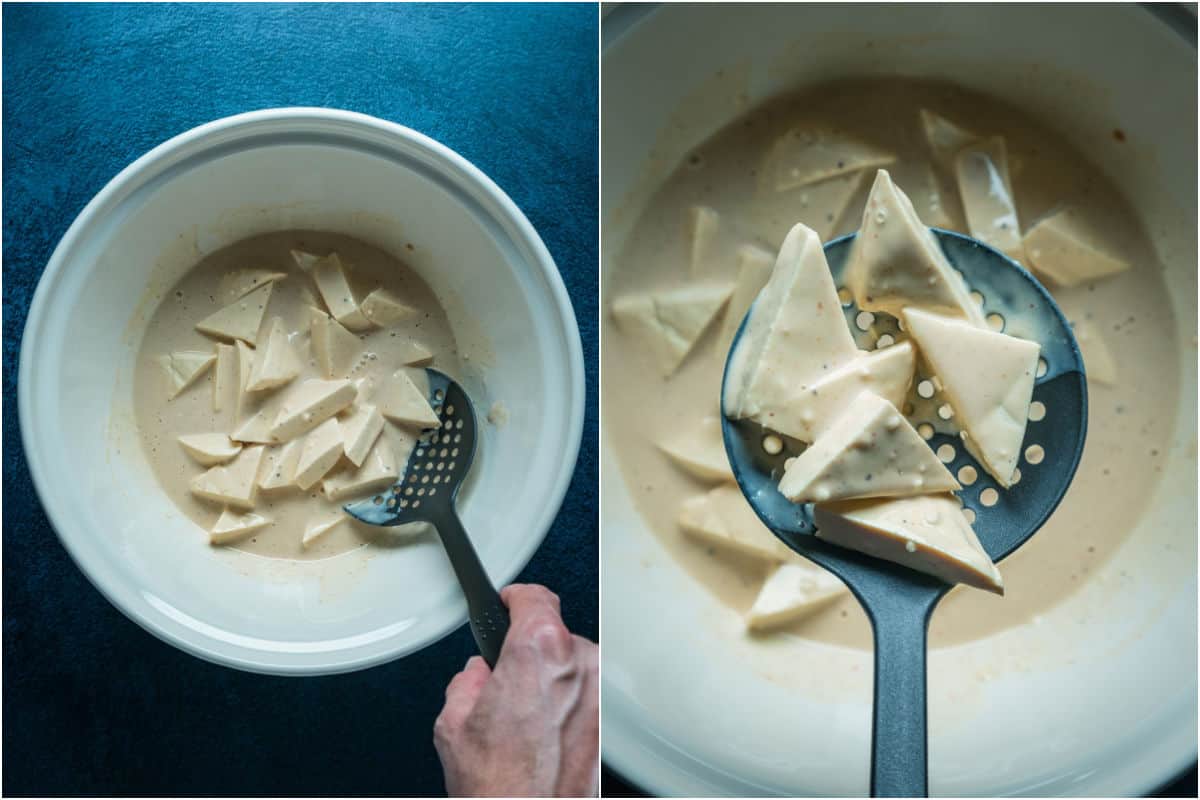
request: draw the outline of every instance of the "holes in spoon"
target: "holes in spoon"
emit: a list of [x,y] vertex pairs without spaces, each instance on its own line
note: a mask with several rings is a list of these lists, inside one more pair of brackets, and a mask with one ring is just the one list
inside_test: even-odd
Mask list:
[[989,328],[996,332],[1003,332],[1005,325],[1005,321],[1002,315],[993,312],[993,313],[987,315],[986,320]]
[[957,477],[959,482],[964,486],[970,486],[974,484],[978,478],[978,472],[972,465],[964,465],[958,470]]
[[1048,364],[1044,358],[1039,358],[1036,373],[1036,377],[1040,378],[1045,376],[1048,371]]
[[855,318],[855,325],[859,330],[864,332],[869,330],[875,321],[875,315],[868,311],[860,311]]
[[956,450],[954,446],[949,444],[942,444],[937,448],[936,453],[937,457],[944,463],[950,463],[956,458]]
[[1028,415],[1028,419],[1034,422],[1038,422],[1044,419],[1046,415],[1046,406],[1040,401],[1034,401],[1029,405]]
[[1044,460],[1045,454],[1044,448],[1040,445],[1034,444],[1027,447],[1024,454],[1026,462],[1032,465],[1040,464]]

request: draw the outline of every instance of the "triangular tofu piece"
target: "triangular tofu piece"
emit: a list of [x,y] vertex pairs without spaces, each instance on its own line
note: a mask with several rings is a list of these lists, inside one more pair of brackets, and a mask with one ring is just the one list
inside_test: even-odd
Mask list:
[[1065,208],[1038,221],[1023,237],[1023,246],[1027,259],[1037,273],[1059,286],[1070,287],[1107,277],[1128,270],[1131,264],[1105,252],[1085,231],[1077,209]]
[[400,301],[396,296],[384,289],[380,288],[371,292],[365,297],[360,305],[362,313],[373,325],[383,328],[391,327],[406,318],[417,314],[417,310]]
[[957,202],[952,196],[948,198],[943,191],[942,181],[928,162],[919,162],[904,165],[904,175],[900,178],[893,177],[893,182],[910,187],[909,198],[919,218],[927,227],[954,230],[961,226],[952,219],[949,212],[950,205]]
[[962,583],[1003,595],[1003,582],[999,572],[980,544],[955,497],[947,493],[902,499],[856,500],[816,505],[814,515],[818,537],[829,542],[926,573],[952,584]]
[[189,351],[177,351],[157,358],[166,376],[168,389],[168,399],[173,399],[198,378],[214,363],[216,356],[213,352]]
[[384,428],[384,418],[375,405],[359,403],[354,405],[342,421],[345,456],[357,467],[361,465]]
[[271,408],[263,406],[245,419],[229,436],[235,441],[245,443],[271,444],[280,441],[271,434],[272,417],[273,413]]
[[689,208],[688,214],[687,233],[689,248],[690,273],[693,278],[710,274],[714,271],[717,245],[717,238],[720,226],[720,214],[708,206],[697,205]]
[[237,358],[239,385],[239,390],[235,405],[235,420],[241,420],[244,409],[249,405],[248,388],[255,358],[254,350],[240,339],[234,343],[237,353]]
[[860,310],[881,311],[898,318],[905,307],[911,306],[966,319],[980,326],[985,325],[982,313],[970,298],[968,289],[960,275],[952,267],[932,234],[918,217],[909,199],[893,182],[886,170],[879,170],[866,204],[861,225],[848,258],[845,275],[845,282]]
[[424,366],[433,362],[433,355],[426,347],[414,340],[408,340],[401,343],[396,350],[396,357],[401,364],[408,366]]
[[653,296],[656,316],[661,324],[675,333],[689,350],[726,303],[733,289],[732,284],[715,284],[690,286],[659,293]]
[[759,519],[736,486],[720,486],[704,494],[685,500],[680,507],[678,522],[684,533],[705,544],[711,545],[762,561],[777,563],[790,558],[794,555]]
[[379,410],[385,417],[401,424],[412,425],[424,429],[438,427],[439,419],[423,393],[403,369],[382,380],[376,399]]
[[928,146],[935,159],[944,166],[949,166],[958,152],[971,143],[979,139],[979,135],[960,126],[935,112],[922,108],[919,112],[920,121]]
[[261,446],[246,447],[227,465],[213,467],[192,479],[189,487],[191,492],[199,497],[220,503],[249,509],[254,506],[257,486],[256,479],[263,456],[265,448]]
[[323,260],[323,256],[300,250],[294,249],[290,251],[296,266],[306,273],[310,273],[315,266]]
[[696,429],[685,431],[680,435],[668,441],[659,443],[659,448],[679,466],[699,479],[707,481],[733,481],[734,477],[725,450],[720,419],[714,416],[702,419]]
[[363,342],[356,336],[324,312],[315,308],[308,308],[312,349],[319,369],[326,378],[346,377],[363,350]]
[[269,302],[274,282],[262,286],[219,310],[198,323],[194,326],[203,333],[230,340],[242,340],[252,345],[256,344],[258,333]]
[[223,545],[237,540],[272,523],[270,518],[254,513],[239,513],[225,508],[210,533],[210,543],[214,545]]
[[906,496],[951,491],[961,487],[914,428],[891,403],[870,392],[862,392],[853,400],[816,441],[787,467],[779,486],[780,492],[792,502],[824,502],[849,498]]
[[307,490],[313,486],[331,470],[343,453],[343,439],[339,423],[336,418],[330,418],[322,423],[305,437],[296,466],[294,481],[302,490]]
[[1009,174],[1005,141],[1002,137],[995,136],[972,143],[959,152],[955,160],[956,177],[969,231],[973,237],[1019,260],[1024,260],[1022,235]]
[[325,495],[330,501],[338,501],[347,497],[371,493],[396,482],[400,473],[400,466],[393,450],[386,437],[379,437],[360,467],[352,470],[344,469],[331,475],[323,481],[322,488]]
[[333,317],[346,328],[352,331],[365,331],[371,327],[371,323],[363,313],[350,288],[340,257],[334,252],[316,262],[311,268],[310,273],[327,308]]
[[738,250],[736,256],[737,280],[724,317],[718,352],[722,360],[727,357],[728,351],[736,332],[757,296],[769,279],[775,260],[773,254],[755,245],[742,245]]
[[311,521],[306,527],[301,542],[303,548],[307,548],[317,540],[325,535],[343,523],[347,519],[344,514],[339,513],[332,516]]
[[291,486],[294,482],[300,454],[304,439],[295,439],[285,444],[269,447],[265,454],[257,480],[259,487],[265,490],[279,489]]
[[755,301],[729,365],[723,401],[724,413],[735,419],[751,417],[767,406],[777,405],[794,392],[795,387],[811,383],[853,358],[858,352],[846,322],[820,241],[813,230],[797,224],[786,239],[767,283]]
[[1085,319],[1070,323],[1083,359],[1088,381],[1110,386],[1115,385],[1117,380],[1117,363],[1096,326]]
[[223,303],[231,303],[266,284],[276,282],[287,278],[286,273],[265,269],[249,268],[228,273],[221,278],[218,284],[218,293]]
[[724,305],[732,291],[732,284],[709,285],[701,284],[650,294],[631,295],[618,299],[613,306],[613,315],[618,325],[625,334],[636,339],[653,353],[663,375],[668,377],[676,371],[700,336]]
[[841,175],[890,164],[896,161],[895,155],[840,132],[817,128],[794,128],[789,130],[772,144],[766,158],[764,176],[780,192],[823,181]]
[[213,388],[213,411],[218,412],[227,409],[236,411],[241,390],[241,379],[238,368],[238,359],[236,346],[225,344],[217,344]]
[[924,359],[935,373],[954,412],[954,420],[962,432],[967,449],[1003,487],[1008,487],[1018,462],[1025,431],[1040,351],[1037,343],[965,324],[959,321],[909,308],[905,313],[904,320]]
[[756,631],[765,631],[792,623],[810,614],[843,595],[848,589],[838,578],[822,568],[805,561],[790,561],[779,565],[765,581],[745,617],[747,628]]
[[226,434],[217,432],[178,436],[179,443],[192,459],[203,466],[212,466],[227,462],[236,456],[242,449],[241,445],[233,442]]
[[290,382],[299,375],[302,365],[298,356],[290,343],[285,325],[280,317],[274,317],[270,324],[266,345],[258,351],[248,379],[247,389],[253,392],[274,389]]
[[910,388],[915,368],[916,353],[912,343],[905,341],[880,350],[860,353],[852,360],[811,384],[796,386],[792,394],[781,403],[764,406],[751,418],[766,428],[806,443],[814,442],[861,392],[867,391],[883,398],[897,408],[902,406]]
[[814,230],[822,242],[830,240],[838,230],[854,199],[858,197],[868,177],[867,171],[858,171],[794,189],[784,196],[772,189],[759,192],[751,207],[749,224],[758,232],[760,238],[777,251],[794,225],[799,222]]
[[317,380],[308,380],[293,389],[283,401],[269,431],[273,441],[287,442],[312,429],[352,404],[357,396],[357,388],[348,380],[331,381]]

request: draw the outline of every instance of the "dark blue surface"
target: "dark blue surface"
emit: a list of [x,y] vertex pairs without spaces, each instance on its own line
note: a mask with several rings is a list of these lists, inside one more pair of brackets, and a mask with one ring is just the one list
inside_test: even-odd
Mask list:
[[48,525],[31,485],[20,444],[14,388],[21,334],[34,287],[55,245],[80,209],[118,171],[153,145],[203,122],[256,108],[289,105],[331,106],[360,111],[408,125],[449,145],[489,174],[527,214],[558,262],[580,323],[588,377],[588,407],[580,462],[556,526],[520,580],[542,582],[563,595],[564,617],[576,633],[597,637],[596,395],[597,153],[597,11],[594,5],[558,6],[34,6],[6,4],[3,9],[4,525],[3,793],[19,794],[436,794],[444,791],[430,732],[447,681],[475,650],[466,627],[413,657],[353,675],[311,679],[266,678],[209,665],[159,642],[111,607],[75,568]]

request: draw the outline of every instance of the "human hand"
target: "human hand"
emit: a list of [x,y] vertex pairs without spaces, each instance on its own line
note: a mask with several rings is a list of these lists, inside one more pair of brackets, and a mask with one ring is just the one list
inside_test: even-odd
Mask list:
[[599,732],[598,698],[598,648],[595,643],[570,633],[562,623],[559,598],[543,586],[514,584],[500,591],[510,614],[510,627],[494,671],[477,655],[447,685],[445,704],[434,725],[434,741],[444,772],[449,796],[595,796],[598,791]]

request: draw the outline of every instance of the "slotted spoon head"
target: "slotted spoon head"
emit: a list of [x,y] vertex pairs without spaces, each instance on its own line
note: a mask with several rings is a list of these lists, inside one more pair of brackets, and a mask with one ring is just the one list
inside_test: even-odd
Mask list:
[[[952,265],[962,272],[972,290],[982,294],[984,315],[1000,314],[1004,321],[1003,331],[1037,341],[1043,347],[1032,399],[1045,409],[1045,416],[1028,422],[1022,450],[1038,445],[1045,457],[1037,464],[1024,457],[1020,461],[1021,480],[1009,489],[1002,488],[968,452],[956,436],[936,432],[929,443],[935,451],[944,443],[954,447],[955,458],[946,465],[955,475],[965,465],[974,466],[979,478],[957,494],[974,516],[973,526],[990,558],[997,561],[1010,554],[1042,526],[1065,494],[1081,457],[1086,430],[1087,396],[1084,366],[1069,323],[1043,286],[1017,263],[996,250],[960,233],[931,229]],[[853,588],[863,580],[884,579],[940,587],[942,582],[901,566],[829,544],[816,537],[811,504],[796,505],[780,494],[777,487],[786,459],[797,454],[798,447],[787,447],[776,455],[768,455],[760,444],[766,431],[756,422],[722,417],[723,435],[727,454],[739,486],[762,521],[789,546],[843,578]],[[855,233],[829,242],[823,247],[836,285],[842,287],[843,272]],[[859,311],[852,301],[844,305],[848,323],[864,349],[872,347],[867,334],[853,323]],[[986,506],[984,500],[987,489],[996,493],[996,503]],[[734,338],[734,348],[745,329],[745,319]]]
[[416,522],[438,522],[447,510],[453,511],[455,498],[470,469],[475,451],[477,426],[472,404],[460,385],[439,371],[427,367],[429,390],[428,401],[439,419],[439,427],[424,431],[411,452],[404,470],[395,484],[373,497],[345,505],[344,510],[359,520],[372,525],[395,526]]
[[[817,536],[811,506],[791,503],[776,489],[787,458],[800,452],[799,444],[792,443],[776,456],[768,455],[761,444],[765,430],[755,422],[733,421],[722,415],[724,445],[737,483],[760,519],[788,546],[841,578],[860,602],[873,626],[875,650],[871,783],[873,796],[924,796],[927,792],[926,629],[936,603],[951,587],[933,576],[828,543]],[[961,234],[934,229],[933,233],[952,264],[961,271],[972,289],[982,294],[984,314],[1004,317],[1003,330],[1041,343],[1044,368],[1036,378],[1032,398],[1046,413],[1028,424],[1023,449],[1039,445],[1045,457],[1020,461],[1021,480],[1009,490],[1002,489],[952,435],[935,434],[929,442],[934,449],[949,443],[956,451],[948,466],[953,472],[970,463],[979,475],[975,483],[958,492],[983,547],[992,559],[998,562],[1030,538],[1053,512],[1068,488],[1082,453],[1088,413],[1084,365],[1070,326],[1048,293],[1029,273],[1001,253]],[[826,243],[824,250],[836,285],[841,286],[844,267],[854,238],[854,234]],[[853,324],[860,347],[871,348],[870,339]],[[851,302],[843,306],[849,322],[857,316],[858,309]],[[734,349],[745,330],[745,319],[734,338]]]

